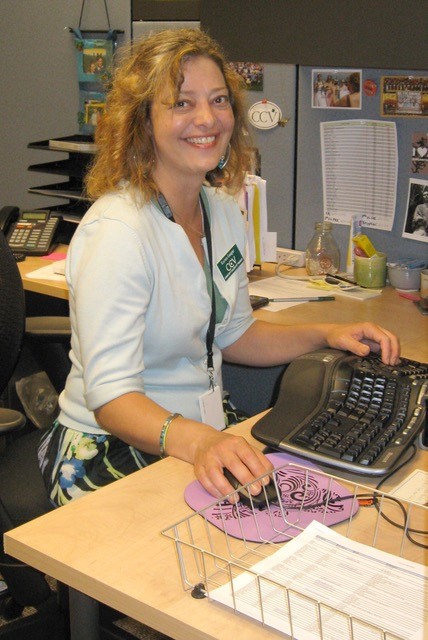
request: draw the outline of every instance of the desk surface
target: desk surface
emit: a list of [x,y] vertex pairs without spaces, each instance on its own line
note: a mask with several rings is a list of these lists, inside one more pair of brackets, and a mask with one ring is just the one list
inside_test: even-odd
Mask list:
[[[173,543],[161,535],[161,531],[192,513],[183,500],[184,487],[193,480],[193,468],[184,462],[168,458],[60,509],[5,534],[5,546],[8,553],[82,592],[174,638],[185,640],[214,640],[241,637],[256,640],[283,637],[275,631],[260,628],[259,624],[235,615],[206,600],[196,600],[183,590]],[[260,309],[256,315],[272,322],[352,321],[366,319],[380,323],[401,335],[404,356],[428,362],[428,319],[420,314],[410,301],[399,297],[393,289],[386,288],[380,297],[365,302],[336,300],[330,303],[299,305],[274,314]],[[419,451],[412,464],[394,476],[394,484],[398,484],[414,468],[427,468],[428,453]],[[251,420],[237,427],[248,439]]]
[[[27,256],[25,260],[18,263],[19,269],[25,290],[28,291],[66,300],[68,300],[68,288],[65,282],[54,281],[28,278],[27,274],[40,268],[52,263],[47,257]],[[68,249],[68,245],[58,245],[54,251],[58,253],[66,253]]]
[[[274,313],[262,309],[257,311],[256,316],[274,323],[285,323],[290,324],[306,322],[350,322],[370,320],[382,325],[399,335],[402,343],[404,356],[421,361],[428,362],[428,317],[421,314],[410,300],[400,297],[394,288],[388,286],[383,291],[381,295],[364,302],[360,301],[337,298],[334,302],[322,303],[322,307],[315,303],[298,305],[288,309]],[[42,280],[36,280],[26,277],[26,274],[48,264],[46,258],[42,259],[38,257],[27,257],[24,262],[18,263],[25,290],[68,300],[68,290],[65,282]],[[250,275],[250,279],[256,279],[265,278],[273,275],[273,265],[267,264],[260,270],[254,270]],[[61,245],[55,250],[62,253],[67,251],[67,246]]]
[[[114,607],[135,619],[179,640],[214,640],[244,637],[248,640],[257,640],[284,637],[269,628],[261,629],[259,624],[208,601],[193,599],[189,591],[183,590],[173,541],[162,536],[160,532],[193,513],[182,498],[185,487],[193,480],[192,466],[173,458],[168,458],[10,532],[5,535],[6,551],[87,595]],[[419,451],[411,467],[427,468],[428,452]],[[407,468],[394,477],[394,484],[398,483],[411,471]],[[243,423],[236,429],[242,433],[248,433],[249,424]]]

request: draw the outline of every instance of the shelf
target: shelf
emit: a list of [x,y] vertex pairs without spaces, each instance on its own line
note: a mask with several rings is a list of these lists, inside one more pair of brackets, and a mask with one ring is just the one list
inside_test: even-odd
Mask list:
[[90,161],[90,157],[86,155],[84,156],[77,154],[66,160],[35,164],[28,167],[28,171],[61,175],[68,176],[81,179]]
[[83,181],[85,173],[96,149],[91,136],[77,134],[72,136],[61,137],[29,143],[27,147],[31,149],[37,149],[47,151],[59,151],[68,155],[67,159],[29,165],[28,170],[33,172],[51,174],[68,177],[67,181],[28,188],[29,193],[67,200],[68,202],[63,205],[49,207],[51,212],[61,216],[64,221],[78,224],[92,202],[83,195],[84,191]]
[[79,185],[72,182],[66,182],[62,183],[45,185],[29,188],[28,192],[48,196],[83,201],[88,201],[88,199],[82,195],[82,184]]
[[44,140],[31,143],[27,145],[28,148],[63,152],[67,153],[88,154],[93,155],[96,150],[96,145],[94,144],[92,136],[86,135],[75,135],[63,137],[53,138],[48,140]]

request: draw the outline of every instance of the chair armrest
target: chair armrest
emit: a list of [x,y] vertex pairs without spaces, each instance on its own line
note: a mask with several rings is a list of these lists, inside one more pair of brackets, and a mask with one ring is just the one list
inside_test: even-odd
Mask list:
[[0,408],[0,436],[5,434],[11,431],[20,429],[24,427],[26,423],[26,419],[24,414],[19,411],[11,409],[5,408]]
[[0,408],[0,456],[3,452],[6,445],[6,435],[14,431],[18,431],[24,427],[26,423],[26,418],[24,414],[18,411],[6,408]]
[[25,330],[26,337],[32,340],[42,342],[69,342],[71,335],[70,317],[66,316],[41,316],[37,317],[26,317]]

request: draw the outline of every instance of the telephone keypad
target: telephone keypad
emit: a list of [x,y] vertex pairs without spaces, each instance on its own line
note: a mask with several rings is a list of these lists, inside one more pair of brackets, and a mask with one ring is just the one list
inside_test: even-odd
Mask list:
[[10,246],[12,250],[17,250],[24,251],[29,254],[38,255],[42,255],[48,253],[58,222],[58,218],[53,217],[43,221],[26,221],[18,220],[8,240]]

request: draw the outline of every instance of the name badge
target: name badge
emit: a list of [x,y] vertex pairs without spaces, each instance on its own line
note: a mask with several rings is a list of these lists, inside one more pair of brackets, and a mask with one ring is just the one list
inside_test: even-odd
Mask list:
[[236,243],[225,255],[217,264],[217,268],[218,267],[225,281],[227,281],[236,270],[244,261],[243,257],[238,248]]
[[211,389],[199,396],[199,403],[201,412],[202,422],[203,422],[212,426],[217,430],[221,430],[225,429],[225,420],[222,401],[222,397],[220,388],[217,384],[212,391]]

